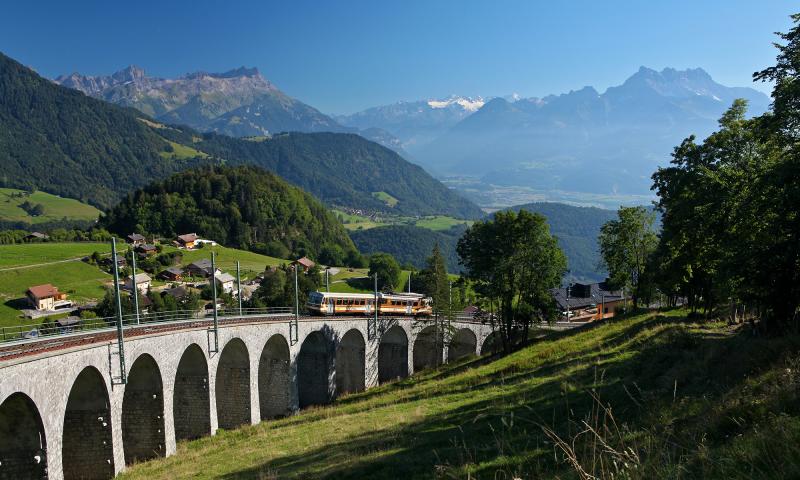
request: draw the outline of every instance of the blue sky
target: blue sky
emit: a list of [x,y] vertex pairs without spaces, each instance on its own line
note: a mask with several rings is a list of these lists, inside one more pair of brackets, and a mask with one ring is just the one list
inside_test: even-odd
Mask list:
[[751,86],[751,73],[774,62],[773,31],[786,31],[791,24],[787,16],[800,8],[795,2],[767,0],[752,1],[564,1],[556,2],[496,0],[490,1],[313,1],[274,1],[68,2],[7,2],[0,13],[0,50],[50,78],[63,73],[109,74],[132,63],[141,66],[152,76],[175,76],[192,71],[223,71],[243,65],[254,66],[287,93],[329,113],[346,113],[385,103],[447,96],[451,94],[488,96],[515,93],[534,97],[592,85],[601,90],[622,82],[642,65],[657,69],[702,67],[723,85]]

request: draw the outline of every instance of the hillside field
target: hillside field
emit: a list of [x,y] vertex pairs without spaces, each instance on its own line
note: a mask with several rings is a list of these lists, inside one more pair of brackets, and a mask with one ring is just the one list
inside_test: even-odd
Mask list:
[[[68,298],[79,303],[100,300],[105,293],[106,286],[110,286],[112,277],[96,266],[80,261],[82,257],[91,255],[95,251],[102,253],[111,253],[110,243],[51,243],[0,245],[0,327],[26,324],[37,322],[21,318],[19,308],[27,308],[24,299],[25,291],[31,286],[50,283],[68,294]],[[231,248],[216,246],[183,252],[182,266],[186,266],[193,261],[210,257],[212,249],[217,253],[217,267],[235,276],[235,261],[240,260],[242,280],[250,279],[270,265],[278,265],[289,261]],[[118,247],[120,255],[127,251],[128,246],[123,244]],[[174,251],[176,247],[164,246],[164,252]],[[156,286],[162,282],[153,282]]]
[[[86,221],[97,220],[101,212],[97,208],[74,199],[66,198],[40,191],[29,193],[22,190],[7,188],[0,188],[0,221],[21,222],[33,225],[51,221],[61,220],[65,218],[69,220],[82,220]],[[21,207],[25,201],[32,205],[41,205],[44,211],[41,215],[33,215]]]
[[503,358],[470,359],[337,400],[332,406],[304,410],[299,415],[249,426],[179,445],[177,455],[133,466],[121,477],[127,479],[217,478],[236,479],[314,479],[545,478],[737,478],[798,478],[800,470],[800,336],[773,339],[754,338],[747,327],[687,321],[684,311],[673,311],[617,319],[566,332],[548,334],[530,346]]

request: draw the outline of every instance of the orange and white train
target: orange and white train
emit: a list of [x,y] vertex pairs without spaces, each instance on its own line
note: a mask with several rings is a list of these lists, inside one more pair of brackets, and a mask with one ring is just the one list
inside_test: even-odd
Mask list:
[[[374,315],[375,294],[318,292],[311,292],[306,306],[311,314],[320,315]],[[411,293],[377,293],[378,315],[393,315],[426,316],[432,314],[431,299],[421,294]]]

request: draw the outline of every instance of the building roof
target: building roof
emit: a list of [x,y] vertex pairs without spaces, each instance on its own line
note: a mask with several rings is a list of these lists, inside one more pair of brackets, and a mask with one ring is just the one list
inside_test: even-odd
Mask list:
[[32,232],[25,237],[25,238],[29,238],[46,239],[50,237],[46,234],[37,231],[33,232]]
[[471,305],[464,308],[463,313],[465,315],[474,315],[480,311],[479,307],[472,305]]
[[231,282],[235,281],[235,277],[228,273],[224,272],[223,272],[216,275],[215,279],[221,283],[224,283]]
[[196,233],[191,233],[187,234],[184,234],[177,237],[179,241],[183,242],[184,243],[190,243],[196,241],[198,237]]
[[293,262],[294,263],[302,265],[306,268],[312,268],[315,266],[315,262],[304,256],[304,257],[298,259]]
[[133,234],[130,234],[126,237],[131,241],[144,241],[145,239],[146,238],[142,235],[137,233],[131,233]]
[[183,298],[188,294],[188,290],[182,286],[180,286],[173,288],[164,290],[162,293],[166,295],[169,295],[177,299]]
[[51,297],[59,295],[59,292],[57,288],[50,284],[42,284],[44,285],[33,286],[28,289],[28,293],[29,291],[33,297],[38,299]]
[[[145,273],[137,273],[135,276],[136,284],[151,282],[151,277]],[[127,279],[129,280],[132,278],[130,277]]]
[[161,274],[163,274],[166,272],[170,273],[174,275],[181,275],[183,274],[183,270],[179,267],[178,267],[172,266],[174,267],[169,267],[163,270],[162,270]]
[[75,316],[68,316],[63,318],[57,319],[56,322],[60,327],[69,327],[77,325],[80,323],[80,318]]
[[189,267],[202,269],[206,269],[210,270],[211,266],[212,266],[211,261],[212,260],[206,259],[201,259],[193,262],[189,264]]
[[144,250],[146,251],[151,250],[155,250],[157,249],[155,245],[147,244],[142,244],[137,247],[138,250]]
[[569,290],[569,298],[567,295],[567,287],[561,288],[551,289],[551,293],[562,310],[587,307],[593,305],[600,305],[601,303],[617,301],[623,299],[622,292],[610,289],[606,282],[600,282],[591,284],[575,283]]

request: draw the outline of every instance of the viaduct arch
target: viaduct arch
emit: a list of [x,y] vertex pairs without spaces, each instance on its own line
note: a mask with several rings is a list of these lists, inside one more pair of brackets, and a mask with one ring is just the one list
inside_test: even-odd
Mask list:
[[21,480],[46,478],[47,466],[46,452],[47,448],[44,428],[40,414],[33,401],[23,393],[14,393],[0,405],[0,478]]
[[216,373],[215,393],[218,424],[219,428],[232,429],[242,425],[250,423],[251,416],[250,405],[250,369],[248,349],[243,341],[238,338],[233,338],[226,344],[221,353]]
[[75,380],[69,393],[63,423],[62,457],[63,465],[63,476],[65,480],[91,478],[111,478],[116,471],[113,449],[111,407],[105,382],[99,371],[93,367],[85,367]]
[[270,337],[264,347],[259,360],[258,379],[260,415],[262,420],[286,416],[291,412],[290,397],[290,349],[288,343],[283,335],[275,334]]
[[211,434],[210,416],[209,411],[210,405],[209,396],[208,365],[204,352],[196,343],[192,343],[184,351],[180,359],[176,373],[173,397],[173,408],[174,428],[176,441],[190,440]]
[[363,335],[356,329],[350,329],[340,340],[336,349],[335,365],[336,381],[336,395],[358,392],[365,390],[366,358],[365,359],[366,347]]
[[404,329],[398,325],[394,325],[381,336],[378,351],[378,382],[381,384],[390,381],[404,378],[408,376],[408,337]]

